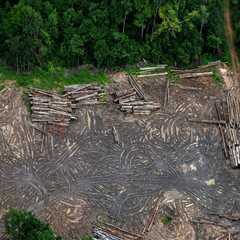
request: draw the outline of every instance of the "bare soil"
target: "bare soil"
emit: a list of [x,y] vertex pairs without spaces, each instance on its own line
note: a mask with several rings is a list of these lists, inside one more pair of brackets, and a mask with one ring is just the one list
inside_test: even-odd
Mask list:
[[[120,112],[117,105],[112,103],[111,93],[117,89],[124,89],[129,87],[127,80],[123,77],[120,82],[116,79],[107,89],[109,96],[109,100],[107,104],[101,106],[80,108],[75,114],[77,118],[65,132],[64,137],[50,134],[44,126],[38,126],[41,131],[32,125],[30,118],[19,92],[12,87],[0,95],[0,215],[3,219],[4,214],[9,207],[15,207],[30,210],[50,223],[57,232],[69,239],[91,232],[92,225],[98,221],[107,222],[133,233],[141,234],[148,219],[155,200],[161,192],[164,196],[152,228],[145,236],[146,239],[199,239],[203,240],[218,237],[221,232],[214,230],[210,231],[208,227],[200,226],[196,227],[190,220],[202,213],[222,213],[239,206],[240,174],[238,170],[234,171],[228,166],[223,154],[218,126],[188,122],[188,118],[209,119],[216,119],[214,104],[216,100],[223,98],[223,90],[214,84],[211,78],[202,78],[179,82],[181,85],[201,88],[201,90],[183,90],[176,86],[171,86],[169,104],[163,109],[165,85],[165,80],[156,78],[137,80],[148,98],[161,104],[161,109],[149,116],[140,116],[126,115]],[[170,225],[164,225],[161,221],[162,212],[165,208],[173,210],[173,220]],[[112,129],[113,125],[117,130],[120,137],[120,144],[115,144]]]

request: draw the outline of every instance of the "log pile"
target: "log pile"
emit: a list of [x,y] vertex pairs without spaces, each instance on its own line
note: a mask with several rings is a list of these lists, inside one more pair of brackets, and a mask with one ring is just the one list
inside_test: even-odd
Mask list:
[[141,100],[145,100],[145,97],[143,92],[141,88],[138,84],[134,77],[131,75],[130,74],[128,78],[130,86],[135,90],[138,96]]
[[160,105],[150,101],[146,101],[145,96],[141,88],[138,84],[136,80],[130,74],[129,76],[129,83],[131,87],[130,89],[115,92],[113,95],[114,99],[114,103],[118,104],[119,106],[120,111],[127,113],[139,114],[144,115],[148,115],[152,113],[152,112],[160,109]]
[[32,114],[32,116],[31,114],[32,122],[37,123],[45,123],[51,125],[66,127],[68,126],[71,120],[76,119],[72,114],[73,108],[74,107],[70,100],[69,100],[65,97],[58,94],[45,91],[36,89],[32,89],[31,93],[29,94]]
[[206,65],[202,65],[195,68],[189,69],[173,69],[172,71],[177,74],[195,73],[211,73],[213,69],[218,69],[221,65],[222,64],[221,61],[216,61],[214,62],[210,62],[210,63]]
[[120,104],[120,109],[122,112],[138,114],[145,115],[149,115],[154,111],[156,111],[160,109],[160,105],[156,103],[148,101],[132,101],[128,102],[125,102]]
[[225,131],[225,137],[228,148],[228,152],[231,163],[233,167],[239,167],[240,165],[240,151],[239,138],[238,131],[236,128],[232,128],[229,123],[228,125],[227,123]]
[[225,155],[230,161],[233,168],[235,168],[240,167],[240,99],[239,92],[240,94],[240,89],[234,88],[233,88],[227,92],[226,101],[227,102],[222,102],[222,104],[216,104],[216,108],[218,116],[219,121],[223,121],[227,122],[223,125],[219,125],[219,127],[222,139]]
[[140,70],[138,74],[137,75],[138,78],[142,78],[155,77],[163,77],[167,75],[168,73],[164,70],[166,70],[167,65],[166,65],[162,64],[164,65],[160,65],[149,67],[145,67],[138,69]]
[[[195,78],[202,77],[209,77],[213,76],[213,72],[212,70],[217,68],[220,67],[221,63],[220,61],[215,61],[217,62],[212,62],[206,65],[204,65],[191,69],[181,70],[183,69],[171,69],[171,72],[175,74],[181,79]],[[167,65],[158,65],[156,66],[146,67],[140,68],[138,73],[136,75],[137,78],[159,77],[167,77],[168,73],[167,69]]]
[[226,101],[227,99],[227,108],[229,124],[233,127],[240,128],[240,89],[238,88],[232,88],[229,92],[228,90]]
[[212,62],[206,65],[199,66],[195,68],[191,69],[186,69],[184,70],[180,69],[176,69],[170,70],[180,78],[178,79],[200,78],[198,77],[212,77],[214,74],[214,69],[218,69],[221,65],[221,62],[219,61],[215,61],[217,62]]
[[188,73],[183,73],[179,74],[179,78],[182,79],[194,78],[203,77],[211,77],[213,76],[213,72],[186,72]]
[[64,88],[65,96],[73,103],[78,105],[95,105],[100,104],[105,102],[106,95],[104,92],[104,88],[101,86],[94,85],[88,84],[84,84],[86,85],[77,85],[67,86]]

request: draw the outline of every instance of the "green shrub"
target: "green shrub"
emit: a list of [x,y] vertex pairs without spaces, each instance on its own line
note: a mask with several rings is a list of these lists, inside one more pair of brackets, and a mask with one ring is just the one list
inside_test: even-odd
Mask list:
[[220,71],[214,70],[213,73],[213,78],[214,82],[218,85],[222,85],[223,83],[223,79],[219,72]]
[[11,240],[60,240],[61,238],[56,236],[52,229],[51,229],[49,225],[36,218],[31,212],[28,212],[20,210],[15,209],[11,209],[7,214],[5,220],[5,222],[6,232],[10,239]]
[[91,236],[87,235],[85,236],[84,236],[79,240],[93,240],[93,238]]
[[169,215],[165,215],[161,218],[161,222],[165,225],[170,225],[171,224],[173,220],[172,217],[168,216]]

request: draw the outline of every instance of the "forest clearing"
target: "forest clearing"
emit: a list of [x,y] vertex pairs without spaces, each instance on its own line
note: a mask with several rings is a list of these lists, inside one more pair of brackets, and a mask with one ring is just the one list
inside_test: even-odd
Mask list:
[[90,1],[66,0],[8,0],[0,3],[0,226],[0,240],[202,240],[236,240],[240,238],[240,171],[240,71],[239,67],[240,19],[240,4],[239,0],[207,1],[173,0],[169,1],[127,0],[116,1],[98,0]]

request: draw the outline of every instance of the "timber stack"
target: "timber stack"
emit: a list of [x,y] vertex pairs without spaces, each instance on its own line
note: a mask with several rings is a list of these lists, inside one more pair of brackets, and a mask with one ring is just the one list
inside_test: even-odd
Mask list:
[[29,93],[32,115],[31,113],[32,122],[37,123],[53,125],[61,127],[65,127],[69,126],[71,120],[77,119],[72,115],[73,107],[74,107],[70,100],[69,100],[65,97],[58,94],[45,91],[37,89],[32,89],[30,95]]
[[221,62],[219,61],[215,61],[217,62],[212,62],[206,65],[200,66],[196,68],[183,70],[181,69],[171,69],[169,73],[169,71],[167,71],[167,65],[163,64],[154,66],[146,67],[141,67],[136,75],[137,78],[149,78],[156,77],[163,78],[167,77],[170,73],[175,75],[180,79],[196,78],[203,77],[212,77],[214,74],[213,69],[217,69],[221,66]]
[[148,115],[150,114],[154,111],[156,111],[160,109],[160,105],[150,101],[146,101],[146,99],[144,93],[139,85],[133,76],[129,75],[129,78],[128,78],[131,88],[126,90],[120,91],[116,91],[113,95],[114,99],[114,103],[118,104],[119,106],[120,111],[127,113],[139,114],[144,115]]
[[224,120],[226,123],[223,125],[219,126],[222,137],[222,139],[224,150],[226,156],[230,161],[233,168],[235,168],[240,167],[240,98],[239,93],[240,95],[240,89],[238,88],[232,88],[227,92],[226,101],[221,104],[222,105],[216,104],[216,107],[219,120]]
[[147,67],[143,67],[139,69],[139,73],[137,74],[137,78],[141,78],[156,77],[163,77],[167,75],[169,73],[166,71],[167,65],[163,64],[162,65],[152,66]]
[[70,101],[78,106],[81,105],[95,105],[103,103],[106,101],[106,95],[104,91],[104,87],[95,85],[87,84],[83,85],[76,85],[66,86],[64,89],[65,95]]
[[214,75],[214,71],[215,71],[220,68],[221,64],[222,65],[221,61],[216,61],[214,62],[210,62],[209,64],[196,67],[196,68],[181,70],[183,69],[174,69],[170,71],[175,74],[179,77],[179,79],[199,78],[200,77],[211,77]]
[[233,88],[229,90],[227,94],[227,106],[229,122],[232,127],[240,128],[240,89],[238,88]]

